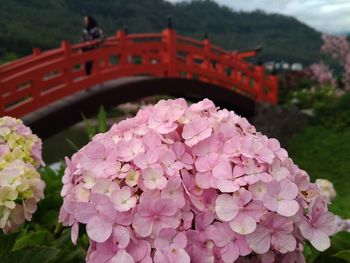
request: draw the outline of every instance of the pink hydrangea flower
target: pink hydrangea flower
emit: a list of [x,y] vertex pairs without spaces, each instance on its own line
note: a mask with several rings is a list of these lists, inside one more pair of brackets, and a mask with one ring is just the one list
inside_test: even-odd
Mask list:
[[251,250],[248,245],[244,236],[239,235],[232,231],[231,227],[226,223],[222,223],[216,222],[206,227],[205,232],[206,237],[212,240],[218,248],[216,252],[218,258],[223,260],[223,262],[234,262],[241,256],[246,256],[250,254]]
[[162,229],[159,233],[155,239],[155,246],[156,250],[154,258],[154,262],[157,263],[169,262],[174,263],[190,263],[190,258],[185,249],[187,245],[187,237],[183,232],[179,232],[174,229]]
[[111,258],[108,262],[109,263],[121,263],[119,262],[128,263],[135,263],[135,262],[132,256],[124,250],[119,250],[116,255]]
[[235,178],[239,178],[237,181],[238,184],[242,186],[247,185],[252,185],[260,181],[267,182],[271,182],[272,178],[270,174],[266,172],[266,167],[264,166],[252,159],[243,158],[240,160],[235,160],[235,165],[233,170],[233,174]]
[[162,199],[148,198],[144,198],[141,202],[134,217],[132,225],[136,233],[143,237],[153,236],[157,234],[161,229],[166,228],[176,228],[180,225],[180,220],[177,207],[175,203],[172,199]]
[[161,198],[166,199],[166,198],[171,199],[173,200],[176,205],[180,208],[184,207],[186,203],[186,198],[185,200],[184,192],[181,181],[180,177],[172,177],[168,182],[166,187],[162,190],[161,194]]
[[279,214],[287,217],[295,215],[299,209],[299,204],[295,199],[298,194],[298,187],[288,179],[284,179],[279,182],[273,181],[267,186],[267,192],[264,196],[263,199],[265,207],[271,211],[275,211]]
[[158,164],[157,166],[149,167],[145,168],[142,173],[142,176],[144,180],[143,182],[144,184],[149,190],[160,189],[160,190],[165,188],[167,184],[167,180],[165,176],[164,177],[164,172],[162,168]]
[[112,201],[114,205],[114,207],[117,211],[122,212],[128,211],[134,207],[135,207],[136,203],[136,197],[132,196],[132,194],[131,190],[128,186],[124,186],[123,188],[112,193]]
[[177,160],[176,154],[172,151],[171,150],[167,150],[161,155],[160,159],[165,168],[165,172],[168,176],[179,175],[179,171],[183,168],[183,166],[182,162]]
[[188,146],[192,146],[203,140],[207,138],[211,135],[212,131],[207,120],[203,118],[197,118],[184,125],[183,129],[182,136],[185,140],[185,142]]
[[145,151],[144,146],[141,140],[139,139],[133,139],[129,140],[122,140],[118,141],[116,145],[117,153],[119,156],[121,161],[129,161],[139,154],[144,152]]
[[326,205],[321,198],[317,198],[311,202],[309,208],[307,217],[305,216],[302,217],[300,226],[300,230],[303,236],[310,241],[313,246],[318,250],[323,251],[327,249],[330,245],[330,241],[329,236],[335,233],[336,229],[336,225],[334,223],[335,219],[334,215],[327,211]]
[[176,129],[177,125],[176,121],[184,114],[186,107],[186,103],[184,99],[180,99],[173,101],[167,100],[169,101],[161,101],[153,108],[152,115],[149,121],[149,125],[152,129],[161,134],[166,134],[171,132]]
[[[71,235],[73,243],[77,243],[79,224],[85,224],[90,243],[86,259],[88,263],[136,262],[141,263],[201,263],[205,262],[232,263],[244,263],[303,262],[303,243],[306,238],[319,250],[323,250],[329,246],[329,237],[336,226],[333,216],[328,212],[316,184],[311,183],[308,174],[295,165],[276,139],[268,138],[260,133],[245,119],[228,110],[220,110],[208,99],[188,106],[184,99],[172,100],[162,100],[155,105],[142,108],[134,118],[130,118],[112,126],[108,132],[96,135],[91,142],[66,161],[67,165],[62,181],[64,185],[61,194],[64,198],[59,219],[64,225],[72,227]],[[0,215],[0,227],[7,221],[14,227],[21,218],[10,211],[16,197],[13,191],[4,188],[0,193]],[[12,189],[21,185],[10,172],[0,180]],[[35,207],[30,199],[22,205],[27,217]],[[0,156],[8,154],[8,148],[0,146]],[[2,133],[9,133],[5,128]],[[1,212],[1,203],[4,208]]]
[[268,213],[260,222],[256,230],[252,233],[246,236],[247,241],[252,250],[259,254],[263,254],[269,251],[271,246],[277,251],[281,253],[293,252],[296,248],[296,240],[292,233],[293,229],[293,224],[291,220],[287,218],[281,216],[274,213]]
[[246,235],[252,233],[257,228],[257,223],[261,217],[263,215],[268,211],[262,207],[262,203],[259,201],[252,201],[252,194],[247,190],[240,188],[238,192],[235,193],[231,196],[224,194],[220,195],[216,200],[216,206],[215,208],[218,218],[225,222],[229,222],[229,224],[233,231],[239,234]]
[[235,181],[232,172],[232,167],[229,161],[225,159],[221,159],[218,154],[214,153],[210,153],[203,156],[199,156],[195,164],[196,168],[198,172],[196,175],[196,183],[204,189],[208,189],[212,187],[219,189],[222,192],[233,192],[239,189],[239,185]]
[[113,229],[113,223],[116,217],[116,213],[114,209],[110,199],[106,196],[101,194],[91,194],[91,202],[79,203],[77,204],[76,213],[75,215],[77,220],[82,223],[87,224],[86,229],[88,234],[91,239],[97,242],[103,242],[107,240],[111,236]]

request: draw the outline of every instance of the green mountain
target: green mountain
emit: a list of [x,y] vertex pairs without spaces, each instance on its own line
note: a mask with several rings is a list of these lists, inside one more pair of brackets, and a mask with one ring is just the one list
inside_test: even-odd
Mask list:
[[264,61],[271,60],[284,60],[290,62],[296,62],[311,63],[320,59],[320,54],[319,50],[321,43],[320,33],[295,19],[291,17],[274,14],[267,14],[261,11],[249,12],[238,12],[226,7],[220,6],[212,1],[195,1],[188,3],[172,4],[163,0],[44,0],[0,0],[0,57],[13,52],[20,56],[31,53],[32,47],[38,47],[45,49],[57,47],[63,38],[75,42],[79,42],[81,37],[82,17],[87,14],[96,17],[100,24],[108,35],[114,34],[117,29],[127,26],[130,33],[141,32],[156,32],[162,30],[166,25],[166,15],[172,15],[174,27],[179,33],[198,38],[203,38],[204,33],[208,32],[211,40],[215,44],[228,50],[239,49],[249,49],[258,46],[263,46],[261,57]]

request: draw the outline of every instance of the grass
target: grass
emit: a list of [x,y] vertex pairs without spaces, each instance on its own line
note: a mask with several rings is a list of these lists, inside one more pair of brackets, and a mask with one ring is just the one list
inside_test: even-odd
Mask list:
[[308,127],[294,138],[288,147],[288,151],[291,157],[294,161],[300,167],[308,172],[313,181],[318,178],[323,178],[332,181],[337,192],[337,196],[330,207],[331,211],[345,218],[350,218],[350,129],[345,129],[341,132],[330,129],[322,125],[313,125]]
[[[289,145],[288,150],[291,157],[300,167],[308,172],[313,182],[316,178],[322,178],[330,180],[334,185],[337,192],[337,196],[330,206],[330,210],[334,213],[344,218],[350,218],[350,106],[350,92],[335,101],[317,109],[311,124],[307,127],[294,138]],[[349,256],[350,240],[350,233],[346,232],[340,232],[331,238],[331,247],[323,253],[318,252],[310,246],[305,246],[305,255],[308,263],[331,263],[350,262],[350,260],[342,256]]]

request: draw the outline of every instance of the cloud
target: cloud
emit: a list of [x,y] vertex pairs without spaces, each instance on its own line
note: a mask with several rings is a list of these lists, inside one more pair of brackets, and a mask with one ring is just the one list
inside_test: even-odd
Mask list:
[[[258,9],[263,10],[268,13],[277,13],[292,16],[321,32],[333,33],[346,32],[350,31],[350,0],[214,0],[221,5],[228,6],[235,10],[252,11]],[[182,0],[168,0],[171,2],[179,2]]]

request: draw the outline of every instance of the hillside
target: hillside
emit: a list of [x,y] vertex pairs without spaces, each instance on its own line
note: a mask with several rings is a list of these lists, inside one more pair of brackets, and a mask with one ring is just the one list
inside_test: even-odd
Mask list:
[[174,27],[179,33],[201,38],[207,30],[214,43],[227,49],[246,49],[260,45],[264,47],[261,59],[268,60],[285,60],[291,62],[300,61],[306,63],[311,63],[320,59],[319,48],[321,44],[320,33],[291,17],[267,14],[257,11],[251,13],[234,11],[226,7],[222,7],[211,1],[196,1],[189,3],[172,4],[163,0],[106,0],[102,1],[94,0],[6,0],[0,0],[0,56],[13,52],[20,56],[30,53],[33,46],[46,49],[58,46],[61,39],[67,39],[74,42],[79,42],[83,15],[87,14],[95,16],[108,35],[114,34],[115,30],[127,25],[129,32],[146,32],[159,31],[165,27],[167,14],[173,15]]

